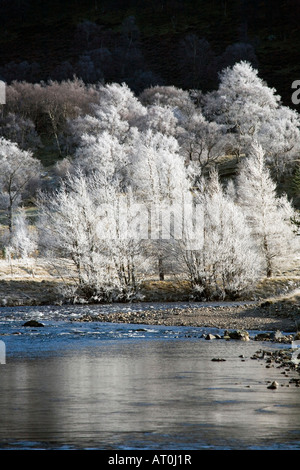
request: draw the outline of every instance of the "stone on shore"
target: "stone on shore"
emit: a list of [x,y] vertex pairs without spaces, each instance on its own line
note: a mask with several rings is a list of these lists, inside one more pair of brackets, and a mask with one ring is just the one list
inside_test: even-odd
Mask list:
[[271,389],[277,389],[279,385],[278,382],[274,381],[266,388]]
[[294,338],[294,336],[292,335],[284,335],[281,331],[277,330],[276,331],[270,332],[265,332],[259,333],[253,338],[257,341],[271,341],[281,343],[287,343],[291,342]]

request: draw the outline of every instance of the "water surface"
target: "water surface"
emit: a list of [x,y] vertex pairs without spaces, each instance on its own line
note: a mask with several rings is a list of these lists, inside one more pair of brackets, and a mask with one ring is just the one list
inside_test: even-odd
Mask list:
[[[288,384],[291,376],[282,374],[283,370],[275,367],[267,370],[265,362],[251,359],[254,352],[261,348],[279,348],[278,344],[218,340],[208,341],[202,337],[203,333],[224,333],[218,330],[184,327],[172,327],[102,323],[79,323],[74,320],[92,307],[67,307],[1,309],[0,331],[6,346],[6,365],[0,365],[0,449],[189,449],[193,450],[244,449],[300,449],[300,389]],[[44,323],[44,328],[26,328],[21,325],[30,318],[38,319]],[[267,389],[268,381],[278,380],[280,387],[273,391]],[[211,361],[215,357],[224,358],[223,362]],[[256,332],[250,332],[253,338]]]

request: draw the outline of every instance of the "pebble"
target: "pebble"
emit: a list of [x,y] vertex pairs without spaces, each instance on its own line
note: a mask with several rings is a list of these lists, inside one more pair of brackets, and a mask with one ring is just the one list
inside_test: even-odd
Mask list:
[[274,381],[266,388],[271,389],[277,389],[279,385],[278,382]]

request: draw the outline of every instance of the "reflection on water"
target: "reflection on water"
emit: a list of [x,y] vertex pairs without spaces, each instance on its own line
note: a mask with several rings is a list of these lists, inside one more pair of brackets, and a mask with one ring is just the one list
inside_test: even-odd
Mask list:
[[[275,368],[266,370],[264,363],[250,359],[251,355],[261,346],[253,341],[245,342],[216,340],[212,342],[197,338],[186,338],[183,333],[181,339],[174,336],[171,340],[136,337],[129,339],[86,342],[65,349],[64,353],[22,357],[18,355],[9,357],[6,366],[0,366],[0,409],[1,415],[0,448],[66,448],[121,449],[204,449],[299,448],[300,394],[296,387],[288,387],[288,378]],[[282,386],[273,391],[267,389],[267,380],[277,380]],[[226,362],[211,362],[212,357],[224,357]],[[14,338],[15,343],[21,338]],[[243,360],[238,356],[245,355]]]

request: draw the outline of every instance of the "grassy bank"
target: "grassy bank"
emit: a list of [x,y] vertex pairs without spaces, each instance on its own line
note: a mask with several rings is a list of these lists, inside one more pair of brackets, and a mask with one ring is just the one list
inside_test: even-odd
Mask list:
[[[1,258],[0,263],[0,305],[30,305],[51,304],[62,300],[61,291],[65,282],[72,283],[72,279],[67,277],[63,279],[64,273],[56,271],[45,259],[32,259],[25,263],[19,260],[7,261]],[[283,275],[278,275],[268,279],[261,280],[253,290],[239,300],[254,301],[258,305],[262,303],[264,307],[295,312],[300,311],[300,277],[294,272],[290,272]],[[152,278],[142,282],[140,292],[143,300],[149,302],[171,302],[192,300],[192,288],[190,282],[186,280],[171,278],[162,281]]]

